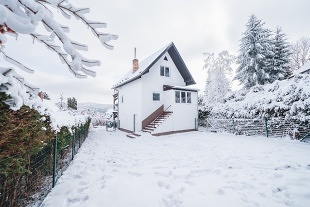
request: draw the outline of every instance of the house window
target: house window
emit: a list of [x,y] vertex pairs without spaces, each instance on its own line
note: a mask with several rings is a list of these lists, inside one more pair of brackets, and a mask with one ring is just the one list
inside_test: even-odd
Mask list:
[[124,103],[124,98],[125,97],[121,96],[121,103]]
[[191,103],[191,92],[187,92],[187,103]]
[[153,93],[153,101],[160,101],[160,93]]
[[160,66],[160,74],[161,76],[170,77],[170,71],[169,67]]
[[163,76],[165,75],[165,70],[163,66],[160,66],[160,75]]
[[175,101],[176,103],[180,103],[180,91],[175,91]]
[[186,92],[182,91],[181,94],[181,101],[182,103],[186,103]]

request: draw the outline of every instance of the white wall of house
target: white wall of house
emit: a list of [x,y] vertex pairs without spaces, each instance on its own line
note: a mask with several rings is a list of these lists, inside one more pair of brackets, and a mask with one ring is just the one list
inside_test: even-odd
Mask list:
[[165,91],[165,96],[170,98],[172,104],[168,111],[173,111],[173,114],[166,120],[157,128],[155,129],[154,133],[160,133],[172,131],[187,130],[192,129],[196,129],[195,123],[196,124],[197,124],[198,118],[198,101],[197,103],[198,97],[198,92],[190,92],[191,94],[191,103],[176,103],[175,100],[175,90],[168,90],[170,91]]
[[[120,128],[132,131],[140,131],[142,128],[142,121],[162,105],[164,105],[164,110],[173,111],[173,114],[154,131],[154,133],[159,133],[182,130],[195,129],[195,118],[197,121],[198,115],[197,105],[198,93],[196,92],[191,92],[191,103],[175,103],[175,90],[163,91],[163,85],[167,85],[185,87],[186,85],[183,78],[167,51],[149,70],[149,72],[145,74],[139,79],[117,88],[119,92],[119,114]],[[161,76],[160,71],[161,66],[169,67],[169,77]],[[160,100],[153,100],[153,93],[160,93]],[[135,127],[134,124],[134,114],[135,116]],[[169,60],[168,61],[164,59],[165,57]]]
[[[183,78],[175,65],[168,52],[165,53],[152,67],[147,74],[143,75],[142,78],[142,120],[149,116],[153,112],[162,105],[164,104],[164,110],[168,107],[169,100],[164,96],[163,85],[169,85],[184,86],[186,85]],[[169,77],[161,76],[160,73],[160,66],[168,66],[170,71]],[[160,101],[153,101],[153,93],[160,93]],[[165,57],[167,57],[168,61],[164,60]]]
[[143,104],[141,95],[142,91],[141,82],[142,84],[141,79],[136,80],[116,89],[119,91],[119,116],[120,128],[125,129],[132,131],[134,131],[134,114],[135,116],[135,131],[140,131],[141,129],[141,114],[142,104]]

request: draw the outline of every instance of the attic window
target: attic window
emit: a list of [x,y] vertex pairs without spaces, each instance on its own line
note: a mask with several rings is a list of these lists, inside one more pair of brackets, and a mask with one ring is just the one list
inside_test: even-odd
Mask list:
[[169,67],[160,66],[160,74],[161,76],[170,77],[170,71]]
[[168,61],[167,57],[165,55],[164,60],[167,61]]

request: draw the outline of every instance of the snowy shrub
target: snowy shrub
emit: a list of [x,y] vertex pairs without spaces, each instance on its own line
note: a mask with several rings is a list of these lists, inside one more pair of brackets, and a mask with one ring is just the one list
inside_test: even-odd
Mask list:
[[219,103],[215,105],[209,104],[210,117],[235,118],[252,118],[273,117],[282,117],[288,119],[294,119],[302,121],[310,118],[309,108],[310,98],[310,75],[299,75],[290,79],[279,81],[275,81],[274,83],[261,86],[255,86],[248,90],[244,90],[228,93],[223,104]]

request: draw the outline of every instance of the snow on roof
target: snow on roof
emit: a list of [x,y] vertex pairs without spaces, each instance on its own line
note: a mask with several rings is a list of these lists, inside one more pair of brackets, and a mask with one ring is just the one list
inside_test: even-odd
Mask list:
[[176,90],[180,90],[191,91],[198,92],[199,90],[199,89],[187,87],[188,86],[176,86],[164,85],[164,90],[172,90],[170,89]]
[[170,44],[164,47],[139,63],[139,67],[137,71],[133,72],[132,68],[126,75],[121,78],[121,80],[116,83],[113,87],[114,88],[118,87],[127,83],[134,79],[141,77],[143,72],[145,71],[148,66],[152,64],[156,59],[158,57],[168,48],[171,43]]
[[304,65],[297,70],[294,71],[294,75],[303,73],[304,72],[310,69],[310,60],[308,60]]
[[195,84],[195,82],[189,71],[175,47],[173,42],[170,43],[150,56],[144,60],[140,63],[139,64],[139,69],[136,71],[134,73],[132,69],[119,81],[111,88],[116,88],[122,86],[135,80],[139,78],[146,73],[147,73],[150,68],[164,53],[168,51],[180,72],[186,83],[189,85]]

